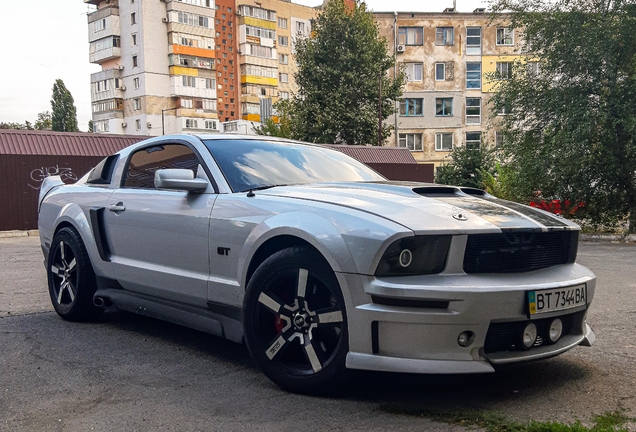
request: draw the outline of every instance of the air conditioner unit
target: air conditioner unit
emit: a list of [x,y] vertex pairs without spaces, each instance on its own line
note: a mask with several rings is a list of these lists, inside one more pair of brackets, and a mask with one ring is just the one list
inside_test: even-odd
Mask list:
[[237,9],[236,12],[236,16],[239,17],[243,16],[241,9]]
[[304,35],[303,31],[299,30],[298,29],[297,34],[298,36],[302,36]]
[[237,50],[237,54],[240,55],[242,54],[242,51],[241,50]]
[[165,18],[162,18],[162,22],[164,23],[168,23],[169,22],[167,17],[163,17]]
[[124,128],[128,127],[127,126],[127,123],[126,122],[122,122],[121,126]]
[[124,68],[124,66],[122,65],[118,65],[117,68],[119,70],[123,70]]
[[120,85],[120,90],[122,91],[126,91],[126,87],[127,86],[123,85],[121,87]]
[[396,51],[399,53],[404,53],[405,51],[405,45],[397,45]]
[[147,124],[147,128],[150,129],[152,128],[152,125],[149,121]]

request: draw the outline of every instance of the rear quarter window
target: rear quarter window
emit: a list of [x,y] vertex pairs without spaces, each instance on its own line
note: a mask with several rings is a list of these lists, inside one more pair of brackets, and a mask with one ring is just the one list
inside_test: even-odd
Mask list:
[[119,155],[111,155],[102,160],[90,173],[86,183],[91,184],[110,184],[115,167],[119,158]]

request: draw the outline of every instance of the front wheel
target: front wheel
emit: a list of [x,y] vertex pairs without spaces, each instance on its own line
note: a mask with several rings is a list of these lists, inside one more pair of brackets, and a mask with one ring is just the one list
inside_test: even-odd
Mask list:
[[95,275],[85,246],[79,234],[74,228],[64,227],[57,232],[53,239],[48,258],[47,267],[48,282],[50,297],[54,308],[59,315],[66,320],[75,321],[92,320],[100,315],[104,310],[93,305],[93,296],[96,290]]
[[342,293],[334,273],[322,255],[310,247],[292,247],[275,253],[261,264],[249,282],[244,302],[243,317],[245,338],[248,349],[266,375],[278,385],[291,391],[306,393],[326,392],[338,388],[344,377],[346,369],[345,362],[348,349],[348,338],[346,310]]

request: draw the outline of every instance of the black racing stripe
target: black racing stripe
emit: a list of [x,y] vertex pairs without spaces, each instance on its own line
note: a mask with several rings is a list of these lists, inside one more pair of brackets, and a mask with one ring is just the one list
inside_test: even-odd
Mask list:
[[547,214],[541,211],[528,206],[513,202],[503,200],[490,196],[484,196],[480,199],[491,201],[509,208],[526,216],[548,227],[569,227],[561,218]]
[[509,208],[485,200],[480,197],[468,196],[436,196],[435,199],[473,213],[503,230],[510,229],[518,229],[541,230],[542,226],[535,216],[530,220]]

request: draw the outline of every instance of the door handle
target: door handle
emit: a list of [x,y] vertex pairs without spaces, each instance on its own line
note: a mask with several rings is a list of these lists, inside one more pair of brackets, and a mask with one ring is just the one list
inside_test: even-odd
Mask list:
[[125,211],[126,208],[121,201],[116,204],[112,204],[109,206],[109,210],[113,212],[121,212]]

